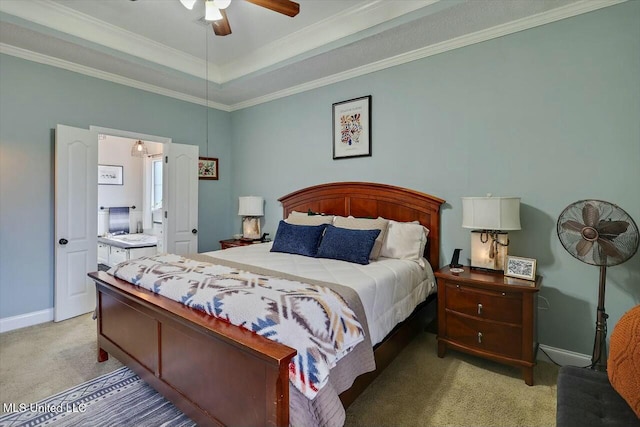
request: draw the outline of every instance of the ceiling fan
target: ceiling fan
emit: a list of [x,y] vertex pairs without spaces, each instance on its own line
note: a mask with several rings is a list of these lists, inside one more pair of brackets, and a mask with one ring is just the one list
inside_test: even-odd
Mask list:
[[[232,33],[225,9],[230,5],[231,0],[205,0],[205,21],[212,21],[212,26],[215,34],[219,36],[225,36]],[[300,7],[298,3],[288,0],[244,0],[250,3],[263,7],[290,17],[296,16],[299,12]],[[183,6],[190,10],[192,10],[197,0],[180,0]]]

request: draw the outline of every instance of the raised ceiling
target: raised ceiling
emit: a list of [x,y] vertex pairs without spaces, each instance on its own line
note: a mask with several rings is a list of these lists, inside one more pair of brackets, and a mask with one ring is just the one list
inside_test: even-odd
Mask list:
[[0,52],[56,66],[184,100],[231,111],[403,63],[620,3],[614,0],[300,0],[300,13],[293,19],[241,0],[233,0],[227,11],[233,34],[223,37],[214,36],[210,25],[203,24],[204,2],[199,0],[191,12],[177,0],[0,0]]

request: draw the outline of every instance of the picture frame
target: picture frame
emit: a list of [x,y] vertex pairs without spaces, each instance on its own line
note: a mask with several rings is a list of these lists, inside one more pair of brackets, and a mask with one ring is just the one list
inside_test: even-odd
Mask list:
[[198,168],[198,175],[199,179],[204,180],[219,180],[219,169],[218,158],[204,157],[199,157]]
[[333,160],[337,159],[372,156],[371,137],[371,118],[372,96],[369,95],[332,104],[333,118]]
[[117,165],[102,165],[98,164],[98,185],[123,185],[123,166]]
[[537,262],[536,259],[511,256],[508,255],[504,272],[505,276],[513,277],[531,281],[535,281],[536,275],[536,266]]

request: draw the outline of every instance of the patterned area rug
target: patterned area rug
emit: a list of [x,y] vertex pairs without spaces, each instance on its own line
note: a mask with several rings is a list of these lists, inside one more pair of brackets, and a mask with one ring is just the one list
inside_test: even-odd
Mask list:
[[36,426],[50,426],[63,427],[92,425],[96,427],[127,426],[142,426],[191,427],[197,425],[172,404],[150,387],[128,368],[124,367],[115,371],[79,385],[36,403],[13,403],[4,409],[9,413],[0,417],[0,427]]

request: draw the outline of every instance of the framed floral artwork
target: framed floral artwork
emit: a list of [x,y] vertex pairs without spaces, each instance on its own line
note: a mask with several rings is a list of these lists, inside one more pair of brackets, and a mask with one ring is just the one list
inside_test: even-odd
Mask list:
[[218,158],[199,157],[198,168],[198,175],[199,179],[208,180],[219,180],[219,173]]
[[371,110],[372,98],[370,95],[333,104],[333,159],[370,156],[372,155],[371,146]]

